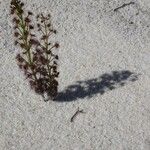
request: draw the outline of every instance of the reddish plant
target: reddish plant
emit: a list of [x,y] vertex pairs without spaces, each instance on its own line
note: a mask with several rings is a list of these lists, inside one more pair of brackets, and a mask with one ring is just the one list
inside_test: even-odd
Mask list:
[[11,8],[11,13],[14,17],[13,16],[14,30],[14,35],[16,39],[15,44],[20,46],[22,50],[23,51],[16,56],[19,68],[24,71],[25,76],[29,79],[29,81],[31,88],[35,90],[35,92],[44,96],[46,94],[52,99],[53,99],[57,96],[58,90],[58,83],[56,79],[58,78],[59,72],[57,71],[58,63],[57,65],[58,59],[58,55],[54,54],[53,50],[55,47],[55,49],[59,48],[59,44],[57,42],[53,44],[49,42],[50,36],[57,33],[53,28],[51,22],[51,17],[49,13],[46,17],[42,14],[37,15],[37,25],[38,31],[41,35],[40,39],[37,38],[36,34],[33,33],[35,27],[34,26],[32,22],[32,17],[33,13],[29,11],[25,13],[23,8],[24,4],[19,0],[12,0],[10,8]]

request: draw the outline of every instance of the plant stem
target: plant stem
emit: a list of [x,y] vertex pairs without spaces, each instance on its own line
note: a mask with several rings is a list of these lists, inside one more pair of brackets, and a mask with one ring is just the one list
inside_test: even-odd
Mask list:
[[[25,48],[24,48],[27,53],[27,57],[29,64],[29,66],[32,72],[33,72],[33,77],[34,75],[35,80],[37,80],[36,74],[32,67],[33,65],[33,63],[31,55],[31,46],[28,41],[28,37],[29,29],[24,20],[22,14],[19,14],[19,10],[18,12],[18,16],[20,20],[20,25],[23,31],[21,32],[22,34],[22,38],[24,42],[25,46]],[[20,28],[19,31],[21,31]]]
[[[46,35],[45,43],[44,44],[45,44],[46,51],[48,51],[48,39],[49,39],[48,32],[47,32],[47,26],[46,26],[45,20],[44,20],[44,29],[45,29],[45,35]],[[47,64],[48,72],[49,73],[49,77],[51,79],[51,69],[50,69],[49,63]],[[48,55],[47,52],[46,52],[46,58],[47,60],[49,59],[50,60],[48,57]],[[52,81],[50,80],[50,81]]]

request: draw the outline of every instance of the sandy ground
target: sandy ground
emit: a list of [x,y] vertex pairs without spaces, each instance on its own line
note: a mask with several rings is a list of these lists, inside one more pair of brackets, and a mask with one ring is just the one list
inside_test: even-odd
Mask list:
[[[0,149],[3,150],[150,150],[150,0],[53,0],[44,0],[24,1],[26,5],[26,9],[32,9],[36,14],[40,12],[51,13],[54,27],[57,29],[58,33],[55,38],[61,45],[58,51],[60,58],[59,68],[60,72],[59,84],[60,82],[59,90],[62,95],[61,100],[44,102],[41,96],[37,95],[29,88],[28,83],[18,68],[15,59],[15,55],[18,50],[13,44],[14,39],[12,33],[13,33],[11,19],[9,12],[9,6],[10,0],[0,0]],[[108,81],[113,81],[115,86],[115,90],[109,90],[108,83],[104,83],[102,78],[107,77],[113,78]],[[74,123],[69,121],[76,111],[78,107],[86,113],[80,114],[74,119]],[[126,85],[122,86],[119,85],[120,81],[116,81],[113,74],[115,70]],[[133,81],[130,77],[130,71],[137,75],[136,80]],[[136,3],[122,7],[122,4],[132,2]],[[82,92],[82,86],[88,89]]]

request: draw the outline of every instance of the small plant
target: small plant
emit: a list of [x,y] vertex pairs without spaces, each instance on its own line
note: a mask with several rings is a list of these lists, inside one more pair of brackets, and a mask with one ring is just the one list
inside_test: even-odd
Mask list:
[[12,0],[10,8],[11,8],[11,15],[13,15],[14,30],[14,35],[16,39],[15,44],[15,45],[19,45],[21,47],[22,51],[21,53],[17,54],[16,58],[20,69],[24,71],[25,76],[29,79],[29,81],[31,88],[35,90],[35,92],[42,95],[43,97],[46,93],[46,95],[53,99],[57,96],[58,90],[58,83],[56,79],[58,78],[59,73],[57,70],[58,65],[57,63],[58,59],[58,55],[54,54],[53,51],[54,47],[56,49],[60,46],[57,42],[53,44],[49,42],[50,35],[58,33],[53,28],[50,20],[51,18],[50,14],[46,15],[40,14],[36,16],[37,22],[37,30],[41,35],[40,39],[39,40],[34,32],[33,32],[35,28],[33,24],[31,19],[33,15],[33,13],[29,11],[26,14],[23,9],[24,3],[23,3],[19,0]]

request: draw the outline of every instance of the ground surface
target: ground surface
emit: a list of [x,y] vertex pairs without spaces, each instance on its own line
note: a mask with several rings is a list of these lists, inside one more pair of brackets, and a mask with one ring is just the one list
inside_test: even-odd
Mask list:
[[[150,150],[150,0],[54,0],[44,0],[24,1],[27,9],[31,9],[36,13],[40,12],[51,13],[54,27],[57,29],[58,33],[55,38],[61,45],[58,52],[60,57],[60,76],[59,80],[60,84],[59,90],[66,93],[67,101],[63,100],[54,102],[50,101],[44,102],[41,96],[35,94],[29,87],[27,82],[16,64],[15,57],[17,50],[13,45],[13,40],[11,18],[9,14],[9,0],[0,0],[0,149],[3,150],[94,150]],[[119,81],[115,79],[112,71],[119,71],[120,77],[126,81],[125,86],[118,86]],[[85,114],[79,114],[75,119],[73,123],[69,121],[78,107],[84,110]],[[127,75],[121,75],[121,73],[129,74],[132,72],[139,75],[135,82],[129,81]],[[106,76],[106,74],[110,74],[113,79],[103,83],[102,77]],[[109,81],[114,81],[116,88],[113,90],[107,86]],[[87,85],[89,91],[82,93],[82,88],[80,87],[82,83]],[[125,4],[132,2],[131,1],[135,3],[123,7],[119,7]],[[70,89],[67,94],[68,87]],[[76,90],[79,92],[72,92]]]

